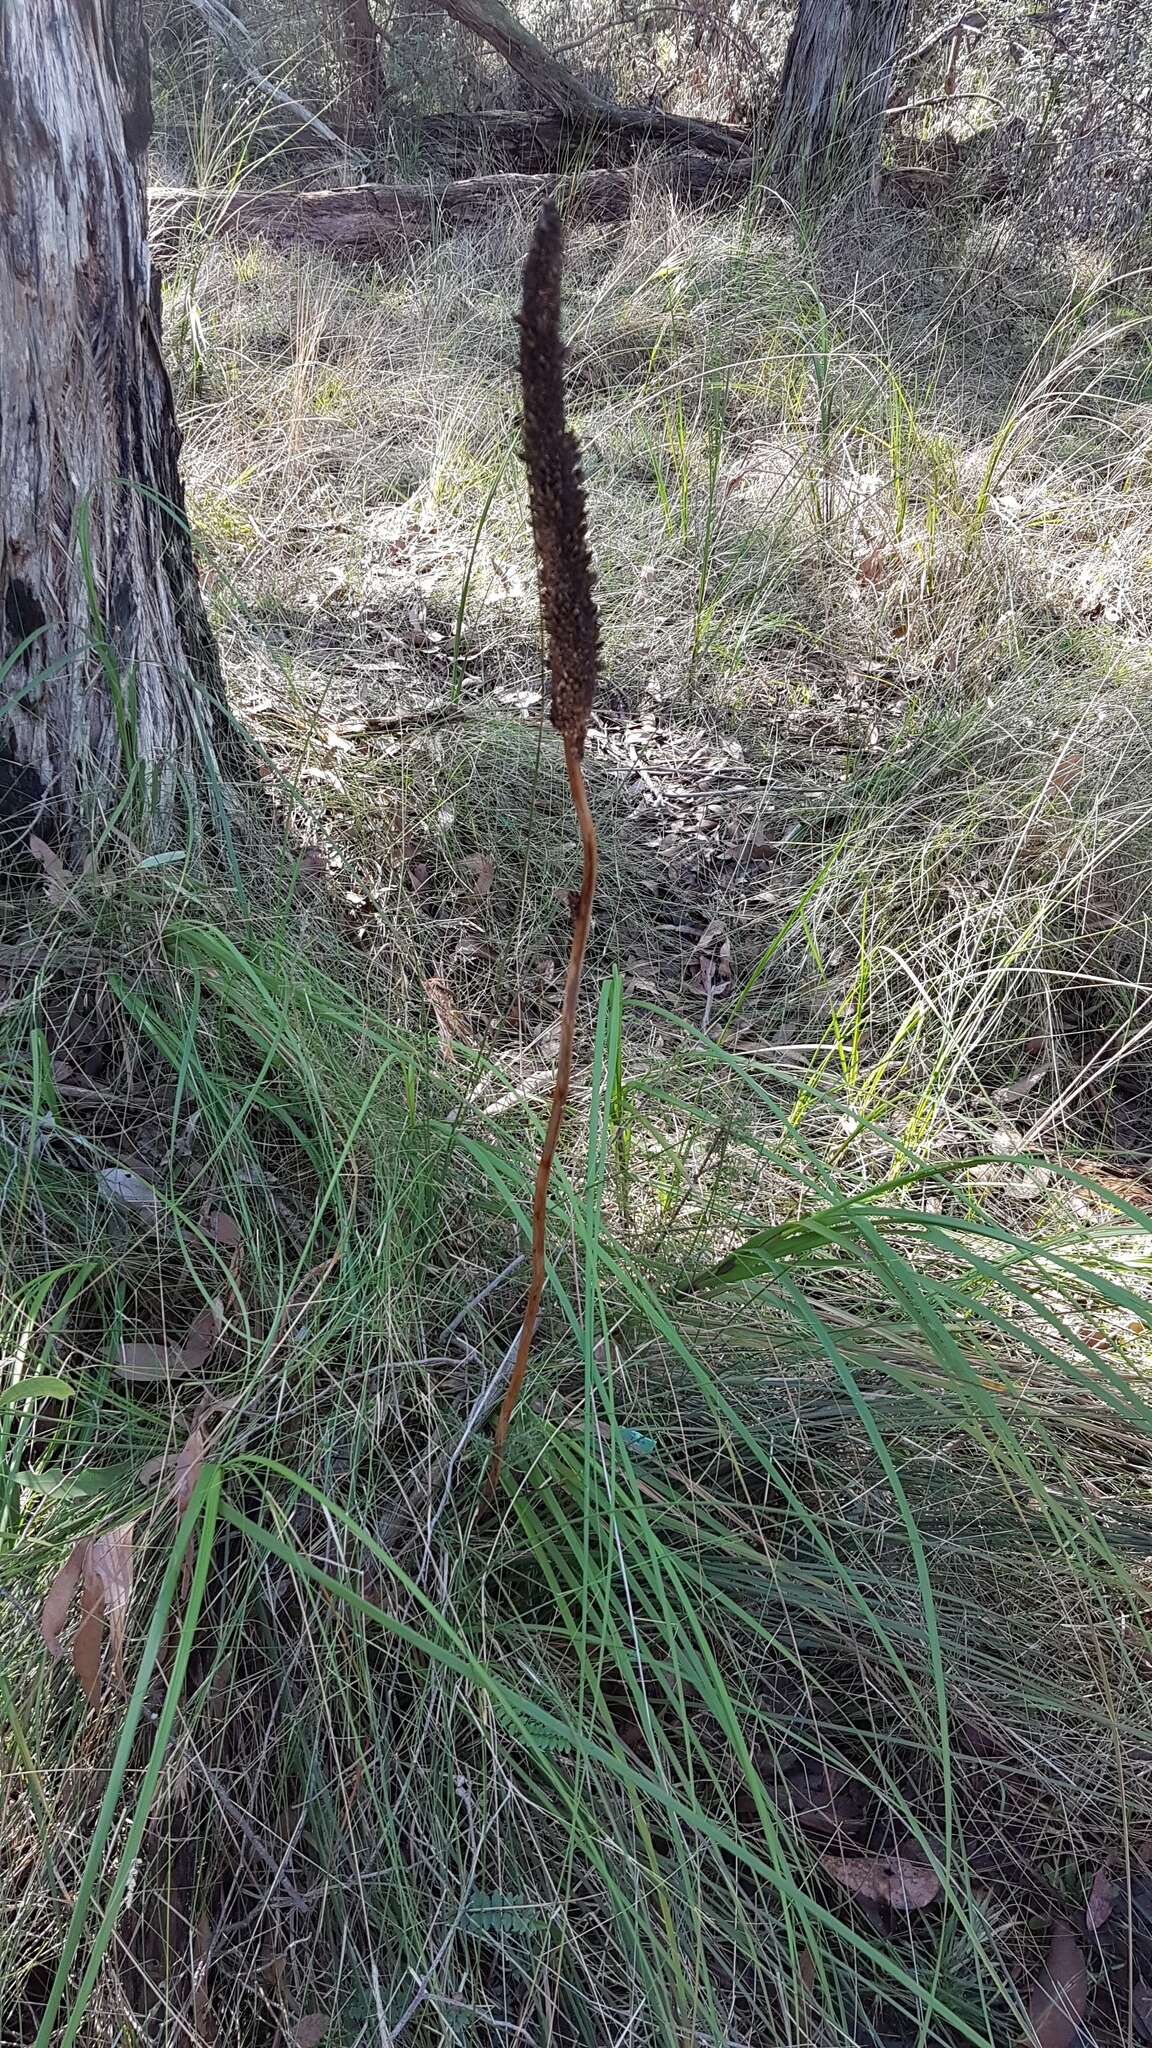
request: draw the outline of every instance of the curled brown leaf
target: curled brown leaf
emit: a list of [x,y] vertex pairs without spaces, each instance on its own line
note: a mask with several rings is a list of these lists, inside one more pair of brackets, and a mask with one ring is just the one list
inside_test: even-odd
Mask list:
[[63,1654],[61,1635],[77,1585],[83,1581],[82,1615],[72,1642],[71,1661],[75,1675],[91,1706],[97,1705],[100,1692],[100,1666],[105,1625],[108,1629],[113,1676],[124,1691],[124,1640],[133,1584],[133,1524],[128,1523],[77,1544],[53,1580],[41,1609],[40,1628],[48,1653],[57,1661]]
[[224,1303],[219,1297],[207,1303],[192,1321],[185,1335],[180,1351],[184,1371],[199,1371],[207,1362],[217,1345],[224,1322]]
[[304,2017],[297,2023],[292,2036],[293,2048],[321,2048],[321,2044],[327,2039],[331,2026],[331,2019],[326,2015],[315,2013]]
[[73,901],[74,879],[56,852],[36,834],[29,834],[27,842],[28,849],[43,871],[46,895],[49,902],[55,905],[62,905]]
[[89,1543],[85,1566],[86,1586],[90,1584],[98,1588],[108,1632],[113,1678],[121,1691],[125,1691],[124,1646],[126,1628],[134,1581],[134,1525],[127,1522],[95,1538]]
[[83,1603],[81,1619],[72,1643],[71,1658],[74,1674],[91,1707],[98,1706],[100,1690],[100,1666],[103,1635],[104,1601],[99,1582],[85,1576]]
[[244,1249],[243,1235],[238,1224],[226,1211],[212,1209],[207,1216],[205,1224],[208,1236],[223,1251],[234,1274],[238,1273],[243,1263]]
[[474,895],[481,900],[487,898],[492,889],[495,872],[495,860],[491,854],[481,851],[477,851],[467,857],[464,864],[471,877],[471,884]]
[[206,1447],[202,1423],[198,1418],[193,1424],[188,1437],[178,1454],[175,1463],[173,1496],[178,1514],[183,1515],[201,1472],[205,1459]]

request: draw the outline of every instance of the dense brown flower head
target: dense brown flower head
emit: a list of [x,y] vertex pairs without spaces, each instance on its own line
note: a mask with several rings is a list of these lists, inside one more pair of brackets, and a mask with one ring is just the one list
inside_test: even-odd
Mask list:
[[531,516],[539,570],[541,605],[551,676],[551,717],[555,727],[582,751],[593,703],[599,652],[598,623],[578,447],[566,425],[560,313],[564,230],[556,207],[547,205],[537,224],[524,266],[520,323],[520,369],[523,404],[523,439]]

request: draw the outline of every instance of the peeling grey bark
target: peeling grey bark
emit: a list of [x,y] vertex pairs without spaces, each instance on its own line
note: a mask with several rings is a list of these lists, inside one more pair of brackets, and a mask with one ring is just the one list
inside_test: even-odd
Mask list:
[[778,177],[792,193],[824,195],[867,185],[875,175],[894,69],[906,26],[910,0],[799,0],[780,85],[773,136],[773,148]]
[[33,827],[77,846],[129,784],[163,830],[181,784],[194,785],[220,725],[222,694],[218,657],[198,586],[178,472],[179,435],[160,341],[158,281],[148,254],[144,159],[150,132],[149,74],[140,0],[0,0],[0,613],[0,837],[9,845]]

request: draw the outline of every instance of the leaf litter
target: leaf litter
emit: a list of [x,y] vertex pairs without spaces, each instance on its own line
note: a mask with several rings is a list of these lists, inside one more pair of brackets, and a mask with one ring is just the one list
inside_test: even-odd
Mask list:
[[126,1167],[109,1167],[98,1170],[96,1178],[103,1194],[115,1206],[128,1210],[156,1214],[160,1205],[156,1190],[141,1175]]
[[39,836],[33,833],[28,835],[27,844],[28,850],[41,868],[44,877],[45,893],[49,903],[58,906],[70,905],[74,900],[75,880],[57,853]]
[[321,2048],[321,2044],[327,2039],[331,2028],[331,2020],[327,2015],[315,2013],[303,2017],[297,2024],[292,2034],[292,2048]]
[[[134,1587],[134,1519],[76,1543],[50,1584],[40,1609],[40,1634],[50,1657],[58,1663],[65,1655],[63,1636],[77,1589],[82,1593],[80,1618],[71,1645],[72,1669],[91,1707],[98,1706],[101,1692],[100,1673],[106,1638],[112,1682],[123,1696],[127,1692],[124,1656],[127,1624]],[[144,1482],[170,1472],[170,1496],[179,1520],[184,1515],[202,1471],[207,1453],[206,1424],[217,1404],[208,1401],[198,1409],[185,1440],[174,1460],[166,1457],[148,1461],[137,1476]],[[182,1566],[181,1593],[187,1599],[192,1570],[190,1545]]]
[[112,1677],[119,1691],[125,1692],[124,1648],[127,1622],[134,1582],[134,1523],[126,1523],[77,1544],[51,1583],[41,1609],[40,1632],[50,1656],[57,1662],[65,1655],[61,1638],[77,1586],[82,1586],[82,1615],[72,1642],[71,1661],[76,1677],[91,1706],[99,1704],[102,1649],[107,1631]]

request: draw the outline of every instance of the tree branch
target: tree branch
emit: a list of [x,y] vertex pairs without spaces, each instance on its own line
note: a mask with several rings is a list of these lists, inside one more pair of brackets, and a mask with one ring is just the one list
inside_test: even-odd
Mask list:
[[359,161],[364,161],[362,153],[352,149],[322,118],[293,97],[260,70],[255,62],[256,46],[248,26],[221,0],[190,0],[193,6],[227,52],[236,68],[250,85],[256,88],[285,116],[296,123],[298,129],[311,132],[327,145]]

